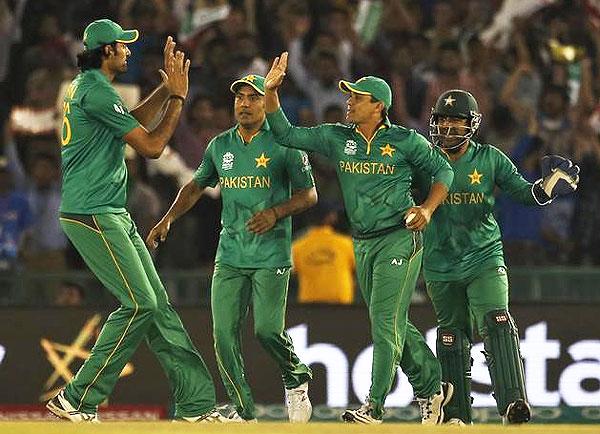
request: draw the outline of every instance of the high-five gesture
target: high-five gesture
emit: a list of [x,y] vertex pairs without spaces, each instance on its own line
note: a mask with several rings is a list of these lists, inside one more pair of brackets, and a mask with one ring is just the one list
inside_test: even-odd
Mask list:
[[286,74],[287,65],[288,57],[288,52],[283,52],[280,56],[275,58],[272,65],[270,70],[265,78],[265,91],[276,91],[283,81]]
[[181,51],[174,52],[175,43],[170,35],[166,41],[163,53],[164,57],[164,69],[159,70],[163,81],[164,86],[168,89],[170,95],[177,95],[186,98],[188,91],[188,77],[190,62],[189,58],[186,60],[183,52]]
[[167,86],[168,80],[168,76],[166,71],[170,71],[172,69],[172,65],[174,61],[174,48],[176,44],[173,39],[172,36],[168,36],[163,50],[164,64],[163,69],[159,70],[162,80],[164,86]]

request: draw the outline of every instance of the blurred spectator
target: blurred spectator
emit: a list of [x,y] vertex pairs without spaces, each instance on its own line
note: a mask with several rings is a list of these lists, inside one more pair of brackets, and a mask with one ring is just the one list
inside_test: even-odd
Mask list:
[[64,30],[61,29],[59,19],[57,15],[48,13],[42,16],[36,32],[34,45],[25,50],[23,57],[24,69],[26,74],[38,68],[61,71],[67,66],[73,66],[74,62],[70,51],[69,44],[65,37]]
[[306,67],[304,63],[304,44],[301,38],[297,37],[289,43],[289,74],[299,89],[306,93],[310,101],[315,117],[315,122],[322,122],[325,107],[332,105],[337,105],[345,111],[347,97],[338,89],[338,81],[342,78],[350,79],[352,77],[343,77],[338,64],[338,60],[334,52],[323,50],[311,53],[309,57],[310,67]]
[[[505,193],[498,198],[497,205],[500,209],[499,216],[499,221],[502,231],[504,248],[509,266],[540,265],[545,263],[545,251],[542,244],[541,227],[543,209],[537,206],[527,206],[511,200]],[[543,144],[539,137],[525,136],[512,152],[511,158],[519,171],[528,181],[533,182],[541,177],[540,161],[543,156]]]
[[315,219],[318,223],[309,229],[306,234],[292,243],[292,258],[294,270],[297,274],[299,283],[298,301],[302,303],[352,304],[354,297],[355,263],[352,241],[350,237],[335,231],[334,227],[338,219],[338,210],[326,205],[319,205]]
[[16,190],[10,173],[8,169],[8,163],[6,157],[0,157],[0,271],[7,271],[14,270],[17,266],[21,247],[27,232],[31,225],[33,217],[26,196]]
[[[176,34],[178,47],[191,56],[190,97],[171,147],[159,161],[132,160],[132,188],[139,184],[138,169],[143,169],[142,183],[153,187],[163,206],[197,166],[211,137],[233,125],[229,85],[233,79],[248,73],[264,74],[274,57],[286,49],[290,52],[289,72],[281,102],[293,123],[309,127],[320,121],[345,122],[346,98],[337,88],[338,79],[375,74],[387,78],[395,93],[390,117],[405,126],[427,132],[430,110],[436,95],[449,88],[463,88],[473,93],[488,116],[482,126],[479,140],[496,144],[514,157],[523,172],[534,177],[536,154],[557,153],[573,158],[582,167],[580,187],[575,195],[542,210],[518,209],[499,198],[499,214],[506,216],[507,260],[516,263],[531,263],[544,256],[549,263],[600,264],[600,218],[595,210],[600,204],[600,192],[595,188],[600,171],[600,110],[597,97],[600,66],[600,21],[596,1],[538,0],[438,0],[434,1],[340,0],[130,0],[116,1],[0,0],[0,99],[0,119],[8,119],[4,153],[9,161],[10,178],[19,189],[35,198],[30,207],[39,220],[50,219],[55,205],[51,193],[59,187],[40,188],[40,167],[45,176],[56,170],[56,165],[36,162],[37,154],[57,155],[56,124],[60,125],[62,104],[58,84],[73,77],[73,54],[81,49],[82,24],[103,17],[118,19],[125,27],[141,29],[143,37],[130,47],[135,54],[128,63],[128,73],[121,77],[135,94],[158,83],[165,34]],[[178,238],[158,256],[160,265],[189,268],[211,264],[220,204],[216,189],[201,213],[191,213]],[[321,199],[338,203],[340,199],[334,168],[311,156]],[[294,227],[301,230],[312,221],[307,213],[294,220]],[[48,221],[44,237],[58,237],[59,227]],[[41,238],[29,244],[33,251],[48,249],[37,244],[52,244]],[[536,249],[521,244],[542,245],[543,254],[523,254]],[[133,188],[131,199],[150,196]],[[123,96],[130,108],[139,98]],[[129,206],[142,209],[145,198]],[[536,219],[541,219],[535,235]]]
[[32,270],[57,272],[66,268],[65,252],[66,244],[66,238],[59,224],[58,213],[61,198],[60,185],[60,171],[57,159],[53,156],[46,154],[38,154],[33,156],[30,166],[30,180],[27,185],[27,195],[32,212],[33,220],[31,234],[24,248],[24,256],[27,269]]
[[345,123],[345,113],[343,109],[337,105],[330,105],[325,108],[324,111],[323,121],[327,123]]
[[214,126],[215,120],[215,110],[213,102],[211,98],[204,94],[197,94],[185,108],[185,111],[175,132],[173,141],[174,147],[179,153],[189,168],[194,169],[199,165],[209,141],[221,131]]
[[523,131],[519,126],[509,108],[503,105],[495,105],[492,110],[489,121],[482,142],[496,144],[502,151],[508,155],[513,154],[514,147],[517,145],[517,141],[521,138]]
[[257,74],[263,76],[265,76],[271,66],[260,55],[254,35],[249,33],[245,33],[240,35],[233,45],[232,61],[237,65],[237,71],[234,75],[238,77],[253,74]]
[[431,109],[435,103],[437,96],[449,89],[461,89],[469,91],[478,100],[480,111],[484,113],[490,112],[489,108],[491,103],[491,99],[485,83],[481,82],[479,78],[472,74],[467,68],[464,58],[456,41],[448,41],[442,43],[439,48],[435,64],[434,74],[428,83],[423,107],[421,113],[421,124],[424,131],[429,123]]
[[53,302],[54,306],[67,307],[73,307],[82,306],[84,303],[84,290],[79,284],[72,282],[63,282],[55,294]]

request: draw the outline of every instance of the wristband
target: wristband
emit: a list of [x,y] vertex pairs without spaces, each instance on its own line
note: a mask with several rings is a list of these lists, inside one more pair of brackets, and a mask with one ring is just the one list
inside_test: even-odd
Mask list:
[[176,99],[181,100],[182,104],[185,102],[185,97],[181,96],[181,95],[172,94],[168,97],[169,101],[171,99]]

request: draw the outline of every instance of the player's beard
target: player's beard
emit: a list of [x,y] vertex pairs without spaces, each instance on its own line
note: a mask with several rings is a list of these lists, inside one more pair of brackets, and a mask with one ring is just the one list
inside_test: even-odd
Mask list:
[[457,154],[461,152],[464,148],[464,146],[468,143],[468,139],[462,139],[458,142],[453,144],[446,144],[442,143],[442,148],[446,153],[451,154]]

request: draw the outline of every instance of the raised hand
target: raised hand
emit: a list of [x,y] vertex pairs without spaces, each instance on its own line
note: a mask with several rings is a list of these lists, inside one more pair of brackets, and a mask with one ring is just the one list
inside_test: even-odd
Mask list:
[[160,71],[164,86],[168,89],[170,95],[176,95],[184,98],[187,96],[189,84],[189,74],[190,60],[185,58],[185,54],[179,50],[174,53],[173,52],[175,44],[170,36],[169,36],[165,45],[164,52],[164,65],[165,69]]
[[174,54],[174,48],[176,44],[173,39],[172,36],[168,36],[163,50],[164,64],[163,69],[160,69],[159,71],[164,85],[168,87],[167,82],[168,84],[168,76],[166,71],[170,71],[172,69],[172,65],[175,59]]
[[579,175],[580,169],[578,165],[574,165],[571,160],[557,155],[547,155],[542,158],[542,187],[547,195],[552,198],[561,195],[569,194],[576,190],[579,180]]
[[283,52],[280,56],[275,58],[272,65],[270,70],[267,74],[265,78],[265,91],[275,91],[281,84],[286,74],[288,56],[288,52]]
[[535,200],[540,205],[545,205],[549,203],[558,196],[572,193],[577,189],[580,169],[578,165],[574,165],[571,160],[557,155],[547,155],[542,158],[542,178],[535,182],[532,192]]

